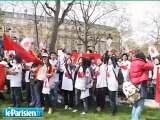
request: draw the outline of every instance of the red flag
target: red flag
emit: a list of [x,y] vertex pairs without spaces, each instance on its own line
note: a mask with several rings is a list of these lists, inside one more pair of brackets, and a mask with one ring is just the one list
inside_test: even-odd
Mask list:
[[74,62],[77,62],[78,56],[79,58],[79,53],[77,52],[73,52],[72,55],[71,55]]
[[0,74],[1,72],[0,79],[0,91],[3,91],[4,89],[5,79],[6,75],[5,66],[0,64]]
[[21,58],[27,62],[35,62],[36,58],[36,57],[30,54],[31,53],[27,51],[22,47],[15,42],[8,36],[4,34],[4,42],[5,40],[4,44],[4,48],[7,48],[7,50],[11,50],[11,49],[16,51]]
[[13,45],[12,47],[12,42],[13,42],[8,36],[4,34],[4,50],[14,50]]
[[94,57],[95,59],[95,65],[97,60],[97,59],[101,58],[101,54],[97,53],[91,53],[89,54],[82,54],[82,56],[88,59],[91,57]]

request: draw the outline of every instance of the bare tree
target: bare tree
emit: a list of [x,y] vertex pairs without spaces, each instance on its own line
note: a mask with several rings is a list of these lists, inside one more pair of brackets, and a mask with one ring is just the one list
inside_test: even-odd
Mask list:
[[110,16],[109,17],[110,21],[109,19],[110,23],[114,24],[112,26],[118,30],[119,34],[119,49],[118,47],[119,51],[119,55],[122,51],[122,48],[124,41],[128,40],[132,33],[132,29],[130,20],[129,18],[130,14],[128,12],[127,14],[126,8],[126,4],[124,3],[119,3],[119,6],[121,6],[121,8],[113,14]]
[[74,22],[75,28],[76,33],[79,40],[83,43],[86,52],[89,47],[90,38],[93,38],[94,45],[96,45],[101,39],[104,34],[105,36],[106,31],[95,36],[94,34],[93,36],[93,31],[98,31],[95,24],[106,15],[111,13],[117,10],[119,8],[113,4],[109,2],[100,2],[98,1],[94,2],[88,1],[88,2],[81,0],[78,4],[78,6],[76,7],[80,8],[79,10],[75,9],[72,10],[72,15],[69,16],[70,19]]
[[[45,11],[49,16],[53,18],[52,34],[50,45],[50,52],[55,51],[55,47],[57,39],[58,31],[58,30],[60,26],[64,21],[64,20],[68,13],[71,9],[75,1],[76,0],[73,0],[67,4],[65,9],[64,10],[60,9],[62,8],[62,1],[58,0],[55,1],[55,5],[51,6],[49,4],[47,1],[47,0],[46,1],[44,5],[43,3],[39,1],[43,7]],[[62,14],[59,13],[63,12],[62,13]],[[54,18],[53,16],[54,14]]]
[[[31,4],[30,5],[30,9],[28,6],[27,9],[25,5],[23,5],[25,8],[25,14],[28,14],[28,11],[32,11],[31,15],[34,17],[29,17],[27,18],[33,22],[33,24],[28,24],[28,27],[31,27],[33,25],[35,33],[36,39],[36,45],[38,50],[39,48],[40,41],[39,34],[40,27],[41,27],[43,26],[39,26],[39,24],[43,19],[44,15],[44,11],[42,7],[39,6],[41,6],[38,0],[36,1],[32,0]],[[41,11],[41,13],[40,14],[37,12]]]

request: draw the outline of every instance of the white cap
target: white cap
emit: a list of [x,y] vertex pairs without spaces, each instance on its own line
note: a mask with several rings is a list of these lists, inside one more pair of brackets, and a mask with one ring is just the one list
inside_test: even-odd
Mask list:
[[44,53],[43,52],[42,57],[49,57],[48,53]]

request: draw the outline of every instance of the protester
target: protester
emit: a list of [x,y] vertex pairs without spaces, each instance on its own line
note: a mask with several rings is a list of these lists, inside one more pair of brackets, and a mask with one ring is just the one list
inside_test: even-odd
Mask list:
[[117,60],[115,56],[111,56],[113,57],[110,57],[108,61],[107,76],[108,88],[109,92],[109,96],[111,107],[111,115],[114,116],[115,116],[115,115],[117,112],[116,95],[118,91],[118,86],[119,88],[118,83],[118,82],[117,78],[119,69],[118,67]]
[[150,61],[148,61],[147,63],[146,58],[143,52],[139,50],[137,50],[136,52],[135,50],[134,58],[133,56],[132,61],[130,69],[130,77],[131,81],[134,85],[138,87],[139,85],[140,87],[140,99],[133,104],[132,113],[132,120],[138,120],[140,119],[141,111],[143,110],[145,98],[147,97],[147,85],[146,83],[149,79],[148,72],[149,70],[153,70],[153,63]]
[[25,65],[24,63],[25,71],[25,80],[26,94],[26,102],[29,103],[31,102],[31,96],[30,83],[29,75],[30,71],[30,66],[31,68],[32,63],[26,63]]
[[120,66],[124,79],[124,81],[129,81],[129,74],[130,66],[131,62],[128,60],[128,56],[125,52],[122,56],[122,60],[123,59],[121,63],[119,63],[119,68]]
[[86,59],[82,57],[80,59],[79,57],[78,64],[79,62],[79,67],[75,83],[75,110],[72,112],[77,112],[80,106],[80,99],[82,99],[83,103],[83,112],[81,113],[82,115],[87,113],[88,109],[88,103],[87,98],[89,95],[89,85],[91,78],[90,70],[89,70],[88,66],[87,59]]
[[94,52],[90,49],[88,49],[86,53],[89,54]]
[[53,106],[51,97],[50,92],[50,84],[49,83],[50,79],[53,75],[53,66],[50,64],[49,59],[48,53],[43,53],[42,58],[43,56],[43,63],[46,65],[47,69],[46,74],[46,78],[44,80],[42,92],[44,96],[45,100],[45,102],[49,108],[48,113],[49,114],[51,114],[53,110]]
[[[7,63],[4,59],[2,54],[0,54],[0,65],[2,65],[4,69],[7,67]],[[0,98],[1,100],[5,100],[5,97],[2,92],[4,91],[0,91]],[[7,77],[5,75],[4,73],[4,77]],[[10,86],[9,85],[9,87],[10,87]]]
[[64,99],[65,109],[68,110],[72,110],[72,109],[74,105],[73,106],[74,100],[74,91],[73,93],[74,87],[74,83],[73,79],[74,73],[74,67],[72,63],[72,61],[69,57],[66,61],[65,65],[63,69],[64,75],[63,73],[62,88],[64,95]]
[[107,89],[107,81],[106,74],[107,68],[106,61],[103,60],[105,59],[100,59],[100,57],[97,61],[97,66],[95,71],[96,73],[96,80],[97,78],[96,85],[96,93],[97,91],[96,95],[97,107],[97,111],[100,112],[102,108],[103,110],[105,106],[105,100]]
[[[14,57],[15,55],[14,54],[10,54],[7,62],[8,62],[8,67],[6,68],[11,69],[12,68],[14,63],[15,63]],[[10,94],[10,83],[11,75],[7,74],[6,79],[7,90],[7,94]]]
[[35,86],[36,78],[36,72],[38,68],[38,64],[34,63],[31,65],[31,67],[29,75],[30,85],[31,97],[31,101],[30,106],[35,106],[36,104],[36,98],[34,86]]
[[11,89],[12,95],[11,93],[12,97],[12,106],[10,107],[20,107],[21,103],[21,95],[22,79],[22,64],[21,66],[22,59],[18,56],[16,54],[14,61],[15,59],[15,63],[11,69],[11,70],[8,71],[11,76],[10,81],[11,88],[12,90]]
[[90,94],[89,99],[89,105],[92,105],[96,92],[95,93],[96,89],[96,82],[95,69],[96,69],[95,58],[94,57],[90,57],[90,59],[88,61],[88,66],[90,70],[91,76],[91,82],[92,86],[89,90]]
[[155,94],[156,96],[156,85],[157,75],[158,69],[160,66],[160,61],[159,57],[155,57],[154,60],[154,67],[153,71],[149,71],[149,77],[152,81]]
[[54,70],[53,72],[54,72],[52,77],[51,77],[49,82],[50,86],[51,91],[50,89],[50,91],[53,103],[54,106],[56,106],[58,102],[58,92],[59,80],[60,66],[60,62],[57,57],[57,54],[54,52],[52,52],[50,57],[52,58],[49,60],[49,61],[52,66],[53,66]]
[[44,107],[44,98],[42,92],[43,85],[45,78],[46,80],[47,72],[47,65],[45,63],[47,62],[48,58],[48,54],[47,53],[43,53],[42,56],[42,61],[41,65],[39,65],[37,70],[36,73],[36,79],[34,87],[36,98],[36,106],[37,108]]

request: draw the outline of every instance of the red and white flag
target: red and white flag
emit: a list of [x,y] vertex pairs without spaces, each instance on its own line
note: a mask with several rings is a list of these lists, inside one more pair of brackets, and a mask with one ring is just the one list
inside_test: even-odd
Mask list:
[[158,56],[159,54],[156,48],[157,47],[151,46],[150,46],[148,50],[149,55],[153,58],[154,57]]

